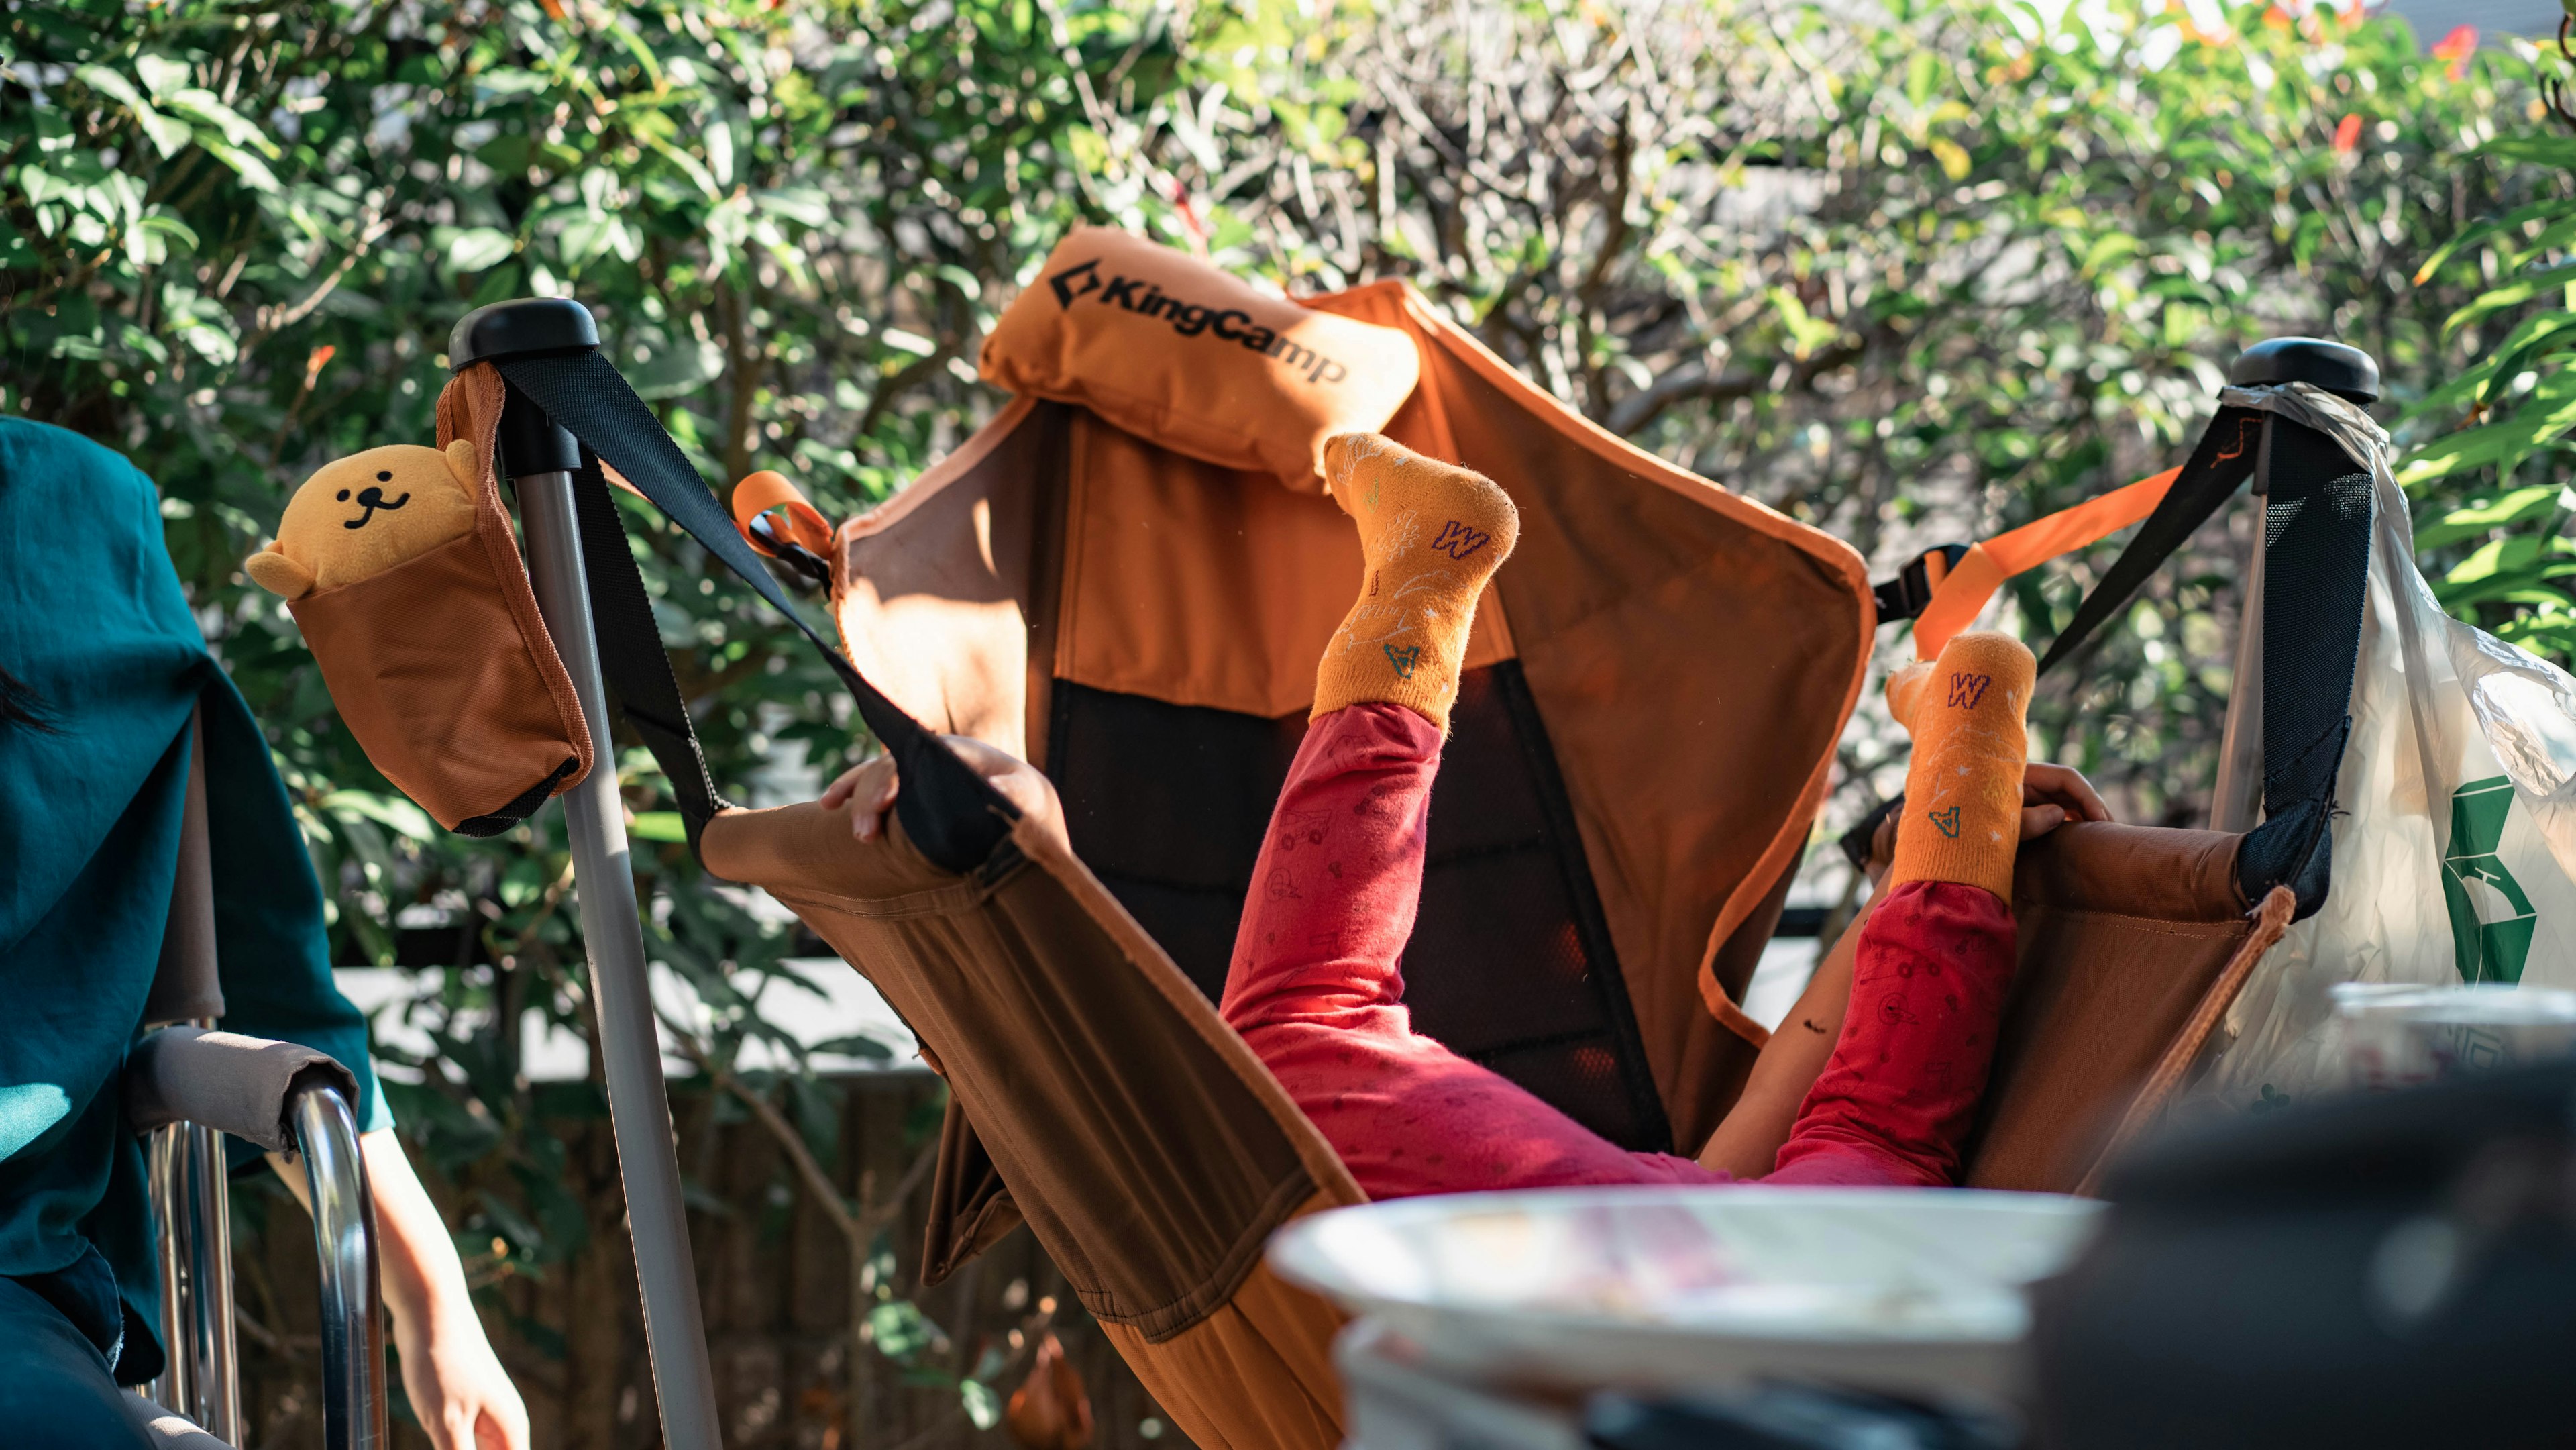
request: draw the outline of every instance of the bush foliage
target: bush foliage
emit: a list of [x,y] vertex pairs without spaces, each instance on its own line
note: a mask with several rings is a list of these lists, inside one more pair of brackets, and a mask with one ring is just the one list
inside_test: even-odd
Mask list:
[[[2569,195],[2576,140],[2525,136],[2539,119],[2528,50],[2425,54],[2399,23],[2085,0],[2054,14],[2009,0],[1894,0],[1883,26],[1854,27],[1844,6],[1702,0],[1673,4],[1052,0],[158,0],[15,0],[0,21],[1,406],[81,430],[128,453],[163,486],[168,540],[210,637],[269,726],[335,902],[343,959],[389,963],[422,923],[454,944],[413,1013],[439,1056],[397,1108],[445,1173],[478,1189],[459,1239],[541,1270],[585,1239],[516,1064],[523,1010],[584,1031],[583,974],[564,843],[546,820],[489,843],[447,836],[386,785],[345,734],[285,611],[237,571],[311,468],[362,446],[429,439],[447,328],[475,304],[534,292],[576,295],[599,312],[610,349],[718,490],[755,467],[786,470],[836,515],[879,500],[968,433],[998,400],[973,379],[975,342],[1059,234],[1084,220],[1133,227],[1300,292],[1401,275],[1594,420],[1860,547],[1882,571],[1922,545],[1993,533],[2179,460],[2238,347],[2279,332],[2337,335],[2375,352],[2418,434],[2476,415],[2408,465],[2451,603],[2550,653],[2576,650],[2558,439],[2576,418]],[[2242,522],[2188,550],[2037,714],[2041,746],[2121,789],[2133,814],[2197,822],[2223,708]],[[755,800],[864,749],[826,673],[684,539],[638,512],[628,522],[720,783]],[[799,1059],[757,1005],[793,969],[783,926],[741,898],[701,889],[648,757],[622,756],[656,943],[706,1004],[695,1044],[720,1076],[755,1039]],[[2016,580],[2007,608],[2034,641],[2054,631],[2105,553]],[[826,1090],[796,1073],[729,1076],[747,1112],[776,1100],[828,1161]],[[1866,807],[1894,757],[1867,722],[1850,737],[1840,818]],[[962,1368],[961,1406],[991,1400]]]

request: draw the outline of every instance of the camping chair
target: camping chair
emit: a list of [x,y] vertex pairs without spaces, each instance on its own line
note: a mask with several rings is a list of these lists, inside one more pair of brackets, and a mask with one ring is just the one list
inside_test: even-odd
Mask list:
[[[1281,619],[1225,590],[1260,575],[1248,538],[1355,585],[1345,529],[1307,502],[1278,498],[1058,402],[1020,401],[906,493],[826,543],[846,653],[823,641],[612,364],[578,304],[534,300],[482,309],[458,324],[439,442],[465,436],[518,481],[540,601],[576,681],[594,673],[669,775],[692,846],[714,875],[768,889],[882,990],[951,1084],[924,1269],[935,1281],[1023,1220],[1174,1422],[1200,1445],[1331,1446],[1341,1434],[1328,1305],[1280,1283],[1260,1262],[1267,1235],[1298,1214],[1361,1200],[1349,1174],[1211,1005],[1210,944],[1226,932],[1302,706],[1303,680],[1331,615],[1293,590]],[[1397,285],[1315,302],[1409,332],[1422,353],[1422,387],[1387,428],[1400,442],[1486,471],[1515,496],[1524,523],[1442,778],[1433,871],[1407,977],[1451,1005],[1468,1049],[1622,1142],[1694,1145],[1729,1104],[1763,1035],[1735,1005],[1805,839],[1878,622],[1868,583],[1847,547],[1614,440],[1542,395]],[[2025,961],[1970,1181],[2071,1190],[2185,1070],[2228,995],[2288,919],[2286,896],[2248,888],[2233,835],[2076,825],[2025,854],[2016,883]],[[609,492],[612,475],[663,511],[815,640],[905,777],[889,833],[865,847],[817,804],[739,811],[713,793]],[[687,1424],[706,1374],[684,1233],[645,1229],[635,1233],[670,1443],[713,1444]],[[612,781],[575,788],[586,939],[602,975],[603,1031],[651,1061],[651,1029],[606,1012],[609,984],[642,970],[632,911],[591,913],[591,892],[629,890]],[[1215,678],[1181,667],[1160,681],[1107,674],[1118,658],[1199,660],[1209,612],[1273,641],[1274,668],[1197,695],[1172,685]],[[925,723],[1029,754],[1059,783],[1065,820],[1024,818],[952,754]],[[670,1175],[658,1086],[621,1089],[612,1039],[610,1088],[629,1185]],[[1450,890],[1518,893],[1504,951],[1474,959],[1479,924],[1432,901]],[[1157,575],[1202,581],[1155,637],[1135,604]],[[1160,534],[1149,552],[1115,532],[1141,519]],[[1096,625],[1131,648],[1086,655]],[[1519,962],[1537,982],[1495,980]]]
[[225,1008],[218,973],[202,726],[192,720],[192,754],[170,921],[144,1019],[151,1030],[129,1055],[123,1083],[128,1118],[147,1140],[150,1197],[162,1233],[160,1271],[163,1372],[133,1409],[158,1442],[180,1450],[211,1450],[244,1443],[234,1331],[225,1133],[298,1158],[304,1171],[318,1251],[325,1443],[332,1450],[375,1450],[388,1444],[376,1230],[358,1139],[356,1078],[340,1063],[313,1049],[215,1030]]

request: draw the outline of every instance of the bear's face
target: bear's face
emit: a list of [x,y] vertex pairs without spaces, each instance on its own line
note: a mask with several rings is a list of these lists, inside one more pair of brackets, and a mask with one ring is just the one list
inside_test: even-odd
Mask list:
[[245,565],[255,583],[290,599],[365,579],[465,535],[475,524],[473,445],[460,439],[445,452],[406,444],[376,448],[327,464],[297,489],[286,510],[275,541]]

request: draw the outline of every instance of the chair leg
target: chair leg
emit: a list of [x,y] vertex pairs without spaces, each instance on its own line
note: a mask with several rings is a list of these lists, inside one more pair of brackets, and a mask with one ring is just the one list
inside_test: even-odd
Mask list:
[[375,1217],[351,1105],[333,1088],[319,1086],[302,1089],[292,1099],[291,1112],[308,1187],[318,1251],[323,1351],[325,1443],[329,1450],[380,1450],[389,1443],[378,1242]]
[[153,1401],[200,1424],[219,1440],[236,1444],[241,1437],[237,1347],[233,1314],[228,1195],[221,1135],[212,1128],[183,1123],[155,1130],[149,1146],[150,1190],[162,1229],[160,1265],[165,1370],[152,1386]]

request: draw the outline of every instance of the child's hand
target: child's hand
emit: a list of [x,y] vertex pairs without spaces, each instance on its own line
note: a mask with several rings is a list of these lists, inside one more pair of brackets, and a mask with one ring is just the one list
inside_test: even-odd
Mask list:
[[[2112,818],[2104,801],[2077,770],[2059,765],[2035,762],[2025,766],[2019,840],[2026,842],[2045,835],[2070,818],[2108,823]],[[1873,887],[1882,879],[1893,857],[1897,823],[1893,812],[1882,821],[1873,837],[1868,871]]]
[[2070,818],[2107,823],[2112,817],[2101,797],[2079,772],[2066,766],[2034,762],[2024,767],[2023,808],[2020,814],[2020,841],[2027,842],[2045,835]]
[[[853,837],[863,842],[875,840],[883,832],[885,814],[892,808],[900,788],[895,761],[889,756],[880,756],[842,773],[824,792],[819,803],[828,810],[850,804]],[[1035,767],[979,740],[956,735],[943,735],[942,740],[1026,816],[1050,817],[1055,810],[1053,787]]]

